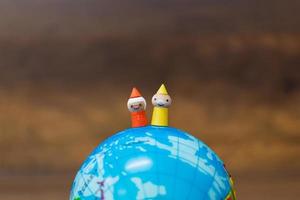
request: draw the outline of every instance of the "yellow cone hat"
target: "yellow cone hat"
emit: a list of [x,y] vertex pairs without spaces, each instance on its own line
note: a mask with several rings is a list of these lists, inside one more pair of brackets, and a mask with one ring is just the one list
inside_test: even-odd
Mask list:
[[168,94],[167,90],[164,84],[162,84],[157,92],[157,94],[169,95]]

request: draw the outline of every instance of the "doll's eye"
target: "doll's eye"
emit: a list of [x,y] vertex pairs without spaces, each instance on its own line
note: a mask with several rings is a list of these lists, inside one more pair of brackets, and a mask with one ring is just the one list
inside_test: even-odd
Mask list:
[[129,106],[132,108],[133,108],[133,105]]
[[154,98],[154,101],[158,100],[156,99],[158,98]]
[[142,106],[142,104],[139,104],[139,106]]
[[169,102],[169,99],[166,99],[166,102]]

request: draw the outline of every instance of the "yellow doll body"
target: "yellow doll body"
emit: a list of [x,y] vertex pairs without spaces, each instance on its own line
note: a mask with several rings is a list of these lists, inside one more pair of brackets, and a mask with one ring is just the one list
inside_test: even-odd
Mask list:
[[154,107],[153,112],[152,118],[151,125],[158,126],[168,126],[168,108],[160,107]]

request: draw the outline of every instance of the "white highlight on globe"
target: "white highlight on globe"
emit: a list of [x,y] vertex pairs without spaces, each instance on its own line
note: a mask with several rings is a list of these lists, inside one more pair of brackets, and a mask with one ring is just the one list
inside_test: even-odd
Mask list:
[[125,168],[126,171],[131,173],[136,172],[146,171],[147,170],[151,168],[153,164],[151,159],[150,159],[147,157],[139,157],[130,160],[126,163]]

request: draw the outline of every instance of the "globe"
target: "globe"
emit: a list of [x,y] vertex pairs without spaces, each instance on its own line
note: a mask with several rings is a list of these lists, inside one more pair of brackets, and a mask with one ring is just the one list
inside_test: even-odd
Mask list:
[[120,132],[107,139],[96,148],[87,158],[79,170],[74,180],[69,200],[148,200],[152,199],[185,200],[215,200],[234,199],[230,177],[225,168],[223,163],[220,159],[206,144],[187,133],[171,127],[145,126],[146,127],[132,128]]

